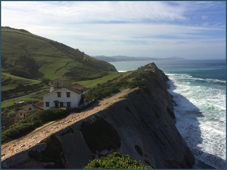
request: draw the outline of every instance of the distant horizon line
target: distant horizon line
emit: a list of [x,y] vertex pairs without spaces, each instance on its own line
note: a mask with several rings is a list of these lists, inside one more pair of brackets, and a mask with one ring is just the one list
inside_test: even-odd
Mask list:
[[95,58],[96,57],[109,57],[107,58],[121,57],[136,58],[143,58],[158,59],[166,59],[177,58],[181,58],[187,60],[226,60],[226,58],[211,58],[213,59],[209,58],[205,58],[193,59],[195,58],[191,59],[190,59],[182,57],[175,56],[171,57],[155,57],[139,56],[135,56],[137,57],[133,56],[119,55],[108,56],[106,55],[90,55],[90,56]]

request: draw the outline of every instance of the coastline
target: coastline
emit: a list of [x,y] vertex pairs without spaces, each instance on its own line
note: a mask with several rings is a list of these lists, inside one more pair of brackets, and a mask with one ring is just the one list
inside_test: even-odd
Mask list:
[[[58,154],[59,160],[64,160],[64,162],[55,162],[56,166],[60,164],[68,169],[73,168],[81,168],[94,158],[99,158],[100,154],[108,154],[114,151],[131,156],[136,160],[149,165],[155,168],[179,169],[192,168],[194,162],[194,158],[189,148],[175,126],[175,117],[173,113],[173,107],[171,97],[167,90],[167,86],[168,77],[153,64],[150,64],[133,73],[142,83],[140,87],[121,97],[114,96],[119,100],[115,103],[107,102],[104,110],[97,110],[97,112],[79,121],[74,123],[73,120],[67,121],[67,126],[39,143],[34,147],[19,153],[3,161],[2,166],[10,168],[28,168],[41,167],[47,165],[52,166],[54,162],[46,162],[45,158],[36,152],[47,152],[52,156],[57,155],[55,150],[48,151],[48,147],[55,143],[58,145],[59,151],[63,154]],[[90,111],[96,111],[96,106],[88,109]],[[113,141],[117,142],[119,145],[112,145]],[[76,119],[76,115],[73,115],[72,119]],[[108,124],[108,128],[101,127]],[[129,74],[130,80],[132,78]],[[79,142],[79,145],[75,144]],[[87,138],[86,136],[92,137]]]
[[[218,138],[219,134],[223,134],[224,132],[215,129],[211,131],[212,127],[212,121],[207,121],[206,115],[207,113],[199,107],[194,104],[196,102],[191,97],[187,98],[187,94],[192,90],[187,87],[181,86],[181,83],[176,84],[172,82],[170,77],[170,89],[169,87],[170,94],[174,96],[173,99],[175,104],[174,108],[176,119],[176,126],[181,135],[185,140],[187,144],[192,152],[195,158],[195,164],[192,169],[221,169],[226,167],[226,160],[220,156],[214,155],[211,149],[210,152],[207,152],[206,147],[210,147],[212,149],[220,149],[216,145],[215,141],[208,137]],[[199,92],[197,95],[197,99],[199,102]],[[189,102],[191,99],[194,103]],[[204,118],[206,122],[202,122]],[[217,143],[217,145],[221,145],[221,143]],[[224,138],[224,136],[221,137]]]
[[[226,60],[187,60],[187,62],[183,61],[168,61],[155,62],[160,69],[163,70],[166,75],[171,75],[171,81],[173,78],[177,90],[174,92],[180,95],[173,100],[180,106],[178,109],[178,120],[184,120],[178,130],[187,131],[180,134],[185,137],[184,138],[190,146],[196,156],[201,158],[201,162],[197,165],[203,167],[221,168],[221,169],[226,167],[226,120]],[[141,62],[116,63],[112,62],[113,65],[119,70],[134,70],[146,63],[141,61]],[[188,129],[183,126],[188,124]],[[181,101],[185,98],[185,102]]]

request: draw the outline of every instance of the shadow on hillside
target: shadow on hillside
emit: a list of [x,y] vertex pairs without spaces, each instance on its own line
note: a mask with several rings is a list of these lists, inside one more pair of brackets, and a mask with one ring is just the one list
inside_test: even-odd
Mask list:
[[[207,164],[215,165],[214,164],[218,166],[217,168],[221,168],[225,169],[226,167],[226,161],[219,157],[202,151],[202,150],[198,145],[202,146],[200,145],[204,142],[201,136],[200,123],[197,118],[204,117],[204,116],[200,111],[198,107],[197,107],[186,98],[180,94],[173,91],[177,88],[176,87],[172,81],[170,79],[169,84],[170,86],[169,91],[172,96],[173,96],[173,100],[176,102],[176,106],[174,107],[176,119],[176,126],[178,130],[184,139],[194,156],[196,160],[193,169],[215,169],[215,168]],[[205,159],[205,162],[201,161]]]

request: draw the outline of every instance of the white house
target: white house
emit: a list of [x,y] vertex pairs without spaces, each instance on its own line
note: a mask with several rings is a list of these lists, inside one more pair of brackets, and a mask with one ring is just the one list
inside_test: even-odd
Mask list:
[[55,90],[53,89],[48,93],[43,96],[44,108],[44,110],[46,110],[50,108],[58,108],[63,107],[72,108],[76,108],[80,105],[79,104],[84,102],[85,92],[89,89],[85,87],[76,83],[72,85],[58,89]]

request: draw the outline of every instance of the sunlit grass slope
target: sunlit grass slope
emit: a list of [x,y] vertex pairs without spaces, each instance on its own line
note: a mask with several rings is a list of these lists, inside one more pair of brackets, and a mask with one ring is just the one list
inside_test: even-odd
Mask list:
[[116,69],[110,64],[106,62],[98,60],[87,55],[83,52],[79,51],[78,49],[74,49],[61,43],[51,40],[32,34],[25,30],[15,29],[7,27],[1,27],[1,39],[2,45],[1,49],[2,61],[2,71],[8,72],[13,67],[18,67],[18,61],[21,56],[26,56],[35,60],[35,62],[38,66],[38,71],[43,74],[41,77],[52,79],[63,77],[67,77],[72,79],[76,81],[92,79],[98,78],[104,76],[113,71],[116,72]]

